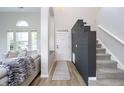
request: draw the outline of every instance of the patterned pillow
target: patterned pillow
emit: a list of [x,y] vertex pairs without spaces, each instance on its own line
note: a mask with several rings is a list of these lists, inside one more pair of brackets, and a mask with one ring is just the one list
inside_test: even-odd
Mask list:
[[27,50],[23,50],[19,52],[18,57],[23,57],[27,56]]

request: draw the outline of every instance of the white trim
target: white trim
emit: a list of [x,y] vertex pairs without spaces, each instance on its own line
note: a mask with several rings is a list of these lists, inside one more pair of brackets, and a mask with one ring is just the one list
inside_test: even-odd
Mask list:
[[98,40],[102,45],[103,48],[105,48],[107,53],[111,54],[111,56],[112,60],[113,60],[117,61],[118,65],[117,63],[117,67],[124,70],[124,64],[123,66],[122,62],[120,62],[118,58],[110,51],[111,50],[107,48],[104,43],[103,44],[101,40]]
[[100,25],[98,25],[98,29],[99,28],[103,31],[105,32],[112,37],[121,44],[124,45],[124,41],[118,38],[118,37],[111,33],[106,29],[102,26]]
[[29,25],[29,23],[25,20],[19,20],[16,22],[16,26],[19,27],[28,27]]
[[[71,47],[70,37],[71,39],[69,31],[66,29],[57,29],[57,32],[56,30],[55,35],[56,33],[55,37],[58,35],[56,34],[62,33],[67,33],[68,36],[68,50],[69,48],[68,53],[68,59],[64,60],[61,61],[71,61],[71,51],[70,53],[71,49],[69,47]],[[57,50],[55,46],[55,51],[56,55],[55,53],[56,57],[56,60],[59,61],[59,59],[57,59],[57,52],[56,54]],[[55,44],[56,47],[56,43],[57,39],[56,39]]]
[[29,32],[33,32],[31,31],[36,32],[34,31],[38,32],[38,29],[36,28],[29,28],[25,27],[27,28],[21,27],[16,28],[18,27],[14,28],[8,28],[7,32],[13,32],[11,31],[18,32],[26,32],[24,31]]
[[48,75],[41,75],[41,78],[48,78],[50,76]]
[[97,80],[97,78],[95,77],[88,77],[88,80]]
[[67,29],[59,28],[54,29],[57,31],[55,32],[69,32],[69,30]]

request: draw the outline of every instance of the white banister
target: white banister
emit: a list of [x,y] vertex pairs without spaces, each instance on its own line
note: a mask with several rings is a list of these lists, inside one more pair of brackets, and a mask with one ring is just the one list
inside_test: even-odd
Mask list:
[[100,25],[98,25],[98,29],[99,28],[103,31],[105,32],[117,41],[121,44],[124,45],[124,41],[120,39],[116,36],[103,27]]

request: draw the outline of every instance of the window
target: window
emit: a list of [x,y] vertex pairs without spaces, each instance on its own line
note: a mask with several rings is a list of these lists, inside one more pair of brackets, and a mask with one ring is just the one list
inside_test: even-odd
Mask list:
[[25,21],[25,20],[21,20],[17,22],[16,25],[17,26],[21,27],[25,27],[29,26],[28,22]]
[[23,49],[30,50],[37,50],[37,32],[33,31],[10,31],[12,32],[7,32],[7,45],[8,51],[12,50],[16,51],[25,50]]
[[24,50],[24,49],[28,50],[28,32],[16,32],[16,50]]
[[8,32],[7,35],[7,46],[8,50],[14,50],[14,33],[12,32]]
[[32,43],[31,46],[32,44],[31,49],[33,50],[37,50],[37,32],[31,32],[31,39]]

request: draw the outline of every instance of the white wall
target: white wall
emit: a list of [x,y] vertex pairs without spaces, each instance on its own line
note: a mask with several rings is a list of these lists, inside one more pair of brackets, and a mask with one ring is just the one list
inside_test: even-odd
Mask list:
[[96,30],[96,16],[100,8],[90,7],[54,7],[55,18],[56,26],[57,30],[58,28],[61,29],[66,29],[70,30],[73,26],[77,20],[78,19],[83,19],[86,23],[87,21],[87,24],[91,25],[91,29],[94,30]]
[[49,29],[49,57],[48,68],[49,72],[48,70],[49,73],[49,75],[55,62],[55,22],[54,15],[53,8],[49,8],[49,27],[48,25]]
[[89,7],[55,7],[53,8],[54,10],[55,20],[56,28],[55,26],[56,31],[59,30],[68,30],[69,32],[69,50],[70,48],[69,53],[70,57],[69,60],[71,60],[71,29],[75,23],[78,19],[83,19],[85,23],[86,21],[87,23],[87,24],[91,26],[91,30],[96,30],[96,18],[97,14],[100,9],[101,8]]
[[[122,40],[124,40],[124,24],[123,26],[124,22],[124,8],[109,8],[105,7],[107,8],[101,8],[100,12],[99,12],[97,20],[97,24],[100,25],[106,29],[111,33],[117,37],[118,38]],[[119,42],[109,35],[103,31],[99,29],[97,31],[98,40],[99,38],[102,42],[109,50],[118,62],[119,63],[119,67],[123,69],[124,69],[124,55],[123,53],[124,49],[124,45],[120,44]]]
[[51,9],[49,9],[50,14],[49,15],[49,63],[48,64],[49,74],[56,60],[55,59],[55,24],[54,15],[51,15],[51,12],[53,14],[51,11],[52,7]]
[[102,25],[104,27],[110,31],[112,33],[121,39],[124,40],[124,25],[123,27],[124,21],[124,8],[101,8],[101,9],[98,16],[98,24]]
[[[29,12],[25,13],[27,12],[22,13],[24,12],[19,13],[13,12],[5,12],[7,13],[3,12],[0,12],[0,51],[3,52],[1,51],[6,51],[7,49],[7,33],[8,29],[17,29],[16,24],[17,21],[20,20],[25,20],[29,23],[29,27],[27,28],[23,28],[25,29],[29,29],[29,28],[33,29],[31,28],[38,30],[38,40],[41,40],[40,39],[40,33],[39,35],[40,31],[40,13],[36,12],[37,13],[31,13]],[[40,49],[40,43],[38,43],[38,49]],[[41,41],[39,41],[37,41],[39,42]]]
[[49,49],[50,51],[54,51],[55,49],[55,23],[54,16],[50,16],[49,29]]

